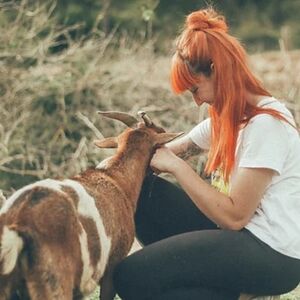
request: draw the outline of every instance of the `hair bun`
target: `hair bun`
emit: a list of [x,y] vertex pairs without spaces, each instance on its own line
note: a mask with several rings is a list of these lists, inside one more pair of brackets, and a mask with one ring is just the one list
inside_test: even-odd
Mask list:
[[225,19],[222,15],[218,15],[214,9],[210,8],[209,9],[199,10],[194,12],[187,16],[186,23],[186,28],[190,30],[201,31],[201,30],[210,29],[214,29],[221,30],[225,32],[229,31],[228,30],[228,27],[226,23]]

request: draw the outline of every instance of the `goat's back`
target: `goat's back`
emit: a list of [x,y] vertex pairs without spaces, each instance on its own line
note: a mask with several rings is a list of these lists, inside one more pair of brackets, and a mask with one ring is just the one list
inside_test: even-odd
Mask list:
[[[22,249],[26,248],[27,261],[26,266],[32,271],[32,267],[40,265],[49,266],[49,273],[52,265],[59,270],[63,270],[62,274],[70,273],[69,279],[72,285],[77,286],[82,294],[87,294],[94,290],[105,270],[108,264],[114,264],[126,255],[132,243],[134,233],[133,226],[132,210],[128,205],[126,197],[118,187],[108,178],[100,177],[96,187],[83,176],[73,180],[68,179],[62,181],[46,179],[24,187],[7,199],[0,211],[0,219],[3,224],[0,230],[0,243],[3,237],[3,228],[8,228],[14,232],[19,244],[14,250],[15,256],[15,262],[3,252],[0,255],[0,267],[8,259],[10,264],[13,264],[11,273],[17,268],[16,264]],[[57,275],[57,282],[66,280]]]

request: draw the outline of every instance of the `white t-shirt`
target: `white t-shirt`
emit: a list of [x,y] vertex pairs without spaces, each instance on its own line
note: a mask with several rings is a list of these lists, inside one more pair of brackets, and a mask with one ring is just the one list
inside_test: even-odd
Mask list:
[[[256,168],[268,168],[276,171],[276,173],[266,190],[260,204],[255,213],[246,227],[250,231],[260,239],[271,247],[279,252],[292,257],[300,259],[300,139],[297,130],[290,125],[267,114],[261,114],[252,118],[246,127],[241,130],[238,137],[236,153],[236,160],[235,167],[229,180],[233,180],[239,167]],[[191,130],[189,136],[193,142],[203,149],[209,149],[210,141],[210,119],[206,119]],[[294,124],[292,115],[285,105],[272,97],[266,97],[259,102],[259,106],[272,108],[282,113],[288,120]]]

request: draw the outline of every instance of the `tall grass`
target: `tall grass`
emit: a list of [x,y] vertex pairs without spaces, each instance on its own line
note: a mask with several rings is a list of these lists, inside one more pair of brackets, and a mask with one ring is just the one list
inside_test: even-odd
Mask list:
[[[34,1],[22,1],[1,3],[0,16],[0,137],[0,189],[7,195],[17,188],[32,181],[47,177],[67,177],[95,164],[109,154],[110,150],[100,150],[94,147],[93,140],[98,137],[118,134],[124,128],[118,123],[102,119],[96,114],[97,110],[121,110],[134,114],[141,109],[148,111],[150,116],[170,131],[180,130],[187,131],[205,115],[205,107],[198,109],[192,101],[190,95],[174,96],[170,90],[168,75],[171,55],[167,57],[156,53],[151,41],[141,43],[131,40],[125,35],[117,39],[112,32],[108,37],[96,29],[83,38],[75,39],[70,37],[78,25],[67,28],[58,26],[52,12],[54,7],[50,2],[40,6]],[[256,54],[251,57],[253,68],[274,95],[285,99],[299,123],[299,86],[300,56],[299,51],[289,52],[282,43],[280,52]]]
[[[190,111],[188,102],[184,102],[183,98],[174,99],[169,91],[167,69],[168,62],[163,58],[155,56],[151,42],[141,45],[127,41],[125,37],[116,42],[113,35],[105,36],[98,30],[81,40],[71,40],[69,32],[75,28],[59,28],[51,14],[53,7],[49,5],[38,6],[24,1],[19,6],[15,3],[1,4],[0,18],[1,22],[0,49],[1,62],[0,67],[1,84],[0,89],[0,188],[8,192],[38,178],[64,176],[69,176],[95,163],[108,154],[95,148],[92,143],[94,138],[119,133],[121,129],[119,124],[100,119],[96,114],[97,110],[116,109],[135,113],[142,108],[152,112],[152,116],[159,118],[166,127],[182,127],[180,120],[191,118],[189,114],[197,115]],[[64,50],[54,52],[62,39]],[[181,111],[175,111],[180,105]]]

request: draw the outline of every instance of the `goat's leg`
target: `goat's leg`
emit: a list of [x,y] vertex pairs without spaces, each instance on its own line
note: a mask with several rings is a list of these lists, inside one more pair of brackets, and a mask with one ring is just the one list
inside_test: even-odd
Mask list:
[[22,280],[20,276],[20,272],[19,268],[16,268],[11,274],[3,276],[0,275],[0,300],[29,300],[29,298],[26,292],[26,288],[24,280]]
[[12,296],[13,291],[11,282],[8,281],[6,277],[2,277],[1,275],[0,280],[0,300],[10,300]]
[[31,300],[70,300],[73,298],[72,277],[65,274],[63,279],[59,272],[55,272],[55,270],[47,269],[34,268],[26,277],[27,288],[29,296]]
[[62,288],[56,288],[54,289],[48,286],[44,286],[39,283],[40,284],[31,284],[28,289],[29,291],[30,299],[33,300],[41,300],[39,299],[48,300],[71,300],[72,298],[72,291],[66,291]]
[[87,296],[76,294],[78,295],[73,295],[73,296],[72,300],[89,300],[90,298],[91,297]]
[[116,294],[115,288],[114,288],[113,284],[113,280],[112,276],[113,272],[111,271],[107,271],[101,280],[100,287],[100,300],[113,300]]
[[18,287],[14,289],[14,293],[13,293],[11,298],[9,299],[12,300],[31,300],[28,294],[28,293],[25,281],[23,279],[18,286]]
[[[10,286],[2,284],[2,283],[1,281],[0,294],[0,300],[10,300],[12,296],[12,290]],[[1,277],[0,280],[2,280]]]

